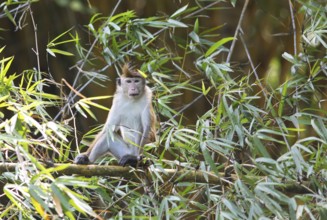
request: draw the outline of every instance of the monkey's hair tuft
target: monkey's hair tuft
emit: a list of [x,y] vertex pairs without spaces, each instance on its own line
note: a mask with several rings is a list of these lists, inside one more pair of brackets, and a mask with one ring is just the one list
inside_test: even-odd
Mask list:
[[131,78],[135,77],[139,77],[143,78],[141,74],[136,70],[135,71],[134,66],[131,66],[130,63],[125,63],[122,69],[122,77],[131,77]]

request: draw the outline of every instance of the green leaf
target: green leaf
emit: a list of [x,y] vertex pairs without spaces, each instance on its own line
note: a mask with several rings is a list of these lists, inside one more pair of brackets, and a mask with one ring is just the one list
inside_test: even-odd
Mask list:
[[[32,91],[31,90],[31,94],[35,95],[37,97],[41,97],[45,99],[54,100],[58,100],[62,98],[57,95],[43,92],[33,92],[36,90]],[[39,104],[44,103],[46,102],[39,102]]]
[[0,48],[0,54],[5,48],[5,46],[4,46]]
[[[77,186],[85,188],[95,189],[99,187],[98,186],[91,183],[94,183],[94,180],[98,179],[96,177],[88,178],[87,178],[80,176],[61,176],[56,179],[56,184],[62,184],[66,186]],[[56,170],[58,171],[63,170],[69,167],[69,165],[69,164],[65,164],[57,167],[50,172],[52,172]]]
[[217,107],[217,112],[214,122],[215,120],[215,124],[218,125],[220,123],[224,108],[224,103],[222,102],[220,102],[218,108]]
[[[12,82],[16,76],[13,75],[11,79],[11,76],[8,76],[8,78],[6,78],[7,73],[13,61],[13,57],[7,57],[9,58],[4,58],[0,60],[0,77],[1,83],[5,83],[6,85],[10,86]],[[1,87],[0,89],[2,90]],[[2,84],[1,86],[3,86]]]
[[138,69],[139,70],[137,70],[140,75],[144,78],[146,79],[147,77],[146,73],[145,73],[142,71]]
[[180,27],[184,28],[188,27],[185,23],[172,19],[168,19],[167,21],[168,23],[173,25],[175,27]]
[[214,52],[220,47],[226,43],[230,41],[234,40],[234,37],[226,37],[228,38],[224,38],[218,41],[209,48],[205,54],[205,57],[208,57],[209,56]]
[[292,63],[295,63],[295,58],[290,54],[286,52],[285,51],[282,55],[283,58]]
[[199,22],[198,18],[197,18],[194,25],[193,31],[197,34],[199,33]]
[[70,29],[62,33],[56,37],[51,41],[47,44],[47,47],[58,46],[56,45],[63,44],[69,42],[76,41],[72,39],[64,41],[57,43],[54,42],[59,39],[65,35],[73,29],[71,27]]
[[87,213],[92,216],[94,217],[98,216],[96,214],[90,206],[84,201],[80,199],[76,196],[78,194],[71,192],[73,191],[67,190],[66,192],[67,194],[70,198],[70,202],[75,209],[84,214],[85,213]]
[[52,121],[48,121],[50,122],[46,123],[48,128],[52,130],[59,138],[65,142],[69,142],[68,141],[64,134],[61,132],[60,125],[59,125]]
[[120,31],[121,30],[120,25],[119,27],[116,23],[112,22],[107,23],[115,29],[115,30]]
[[29,187],[29,192],[31,196],[31,198],[34,198],[34,200],[33,204],[37,211],[42,215],[43,211],[42,209],[44,209],[48,212],[50,213],[51,212],[49,207],[42,198],[45,198],[47,196],[45,192],[39,187],[35,185],[31,184]]
[[49,47],[47,50],[49,54],[55,56],[55,54],[59,54],[67,56],[73,56],[75,55],[69,52],[57,49],[51,48],[53,49],[49,49]]
[[[22,198],[20,194],[19,196],[19,192],[21,192],[21,187],[23,186],[17,186],[14,184],[6,184],[3,189],[3,190],[5,194],[16,207],[20,209],[20,211],[25,212],[24,210],[25,206],[23,208],[22,204],[24,204],[22,200],[20,199]],[[15,190],[12,190],[13,189]]]
[[204,142],[202,143],[200,143],[200,147],[202,151],[203,157],[204,155],[205,160],[209,165],[212,171],[218,176],[220,176],[216,165],[211,156],[209,153],[209,152]]
[[259,138],[255,135],[253,138],[253,144],[255,149],[257,149],[260,154],[261,155],[267,158],[271,158],[269,153],[268,152],[266,148],[262,143]]
[[88,99],[83,99],[86,104],[92,106],[93,106],[100,109],[107,111],[109,111],[109,108],[106,107],[97,103],[90,101],[90,99],[86,98]]
[[[87,118],[87,117],[84,112],[87,112],[89,116],[90,115],[93,119],[97,120],[96,117],[90,109],[89,105],[86,103],[84,99],[79,100],[76,104],[76,108],[83,116]],[[78,109],[79,108],[81,109]],[[80,111],[81,110],[83,111]]]
[[327,129],[322,120],[320,119],[312,119],[311,122],[311,124],[313,128],[319,136],[323,139],[326,144],[327,140]]
[[281,99],[280,103],[278,107],[278,115],[280,118],[283,114],[283,111],[285,103],[286,98],[287,99],[288,84],[289,83],[285,82],[282,90]]
[[153,75],[153,77],[152,77],[155,82],[156,82],[165,89],[168,93],[172,93],[170,89],[159,79]]
[[231,0],[231,3],[233,7],[235,7],[237,0]]
[[189,4],[186,5],[181,8],[180,8],[169,17],[173,18],[181,14],[187,9],[188,5]]
[[226,207],[230,210],[233,215],[237,215],[234,217],[240,217],[238,218],[246,219],[246,216],[242,213],[242,209],[241,209],[232,202],[231,201],[226,199],[227,198],[223,198],[222,201]]
[[211,89],[211,87],[210,87],[206,89],[205,86],[204,82],[202,80],[202,93],[205,95],[209,94],[208,93]]
[[51,186],[51,188],[53,196],[57,197],[59,199],[54,201],[59,202],[61,203],[59,204],[56,203],[57,206],[58,204],[58,208],[61,204],[66,210],[71,210],[71,205],[69,204],[69,200],[68,196],[63,193],[60,187],[59,187],[54,183],[52,183]]
[[79,103],[78,102],[74,105],[76,109],[83,117],[87,118],[87,116],[83,110],[82,109]]
[[55,53],[50,49],[48,47],[46,50],[51,56],[56,57]]
[[6,7],[5,5],[4,9],[3,9],[6,15],[12,23],[16,26],[17,26],[17,24],[14,18],[8,9],[7,5]]

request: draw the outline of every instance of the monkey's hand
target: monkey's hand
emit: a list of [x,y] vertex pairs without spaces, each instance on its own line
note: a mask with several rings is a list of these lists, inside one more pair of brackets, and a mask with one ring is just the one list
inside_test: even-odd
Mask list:
[[133,167],[137,167],[139,160],[137,156],[131,155],[127,154],[129,155],[124,155],[119,161],[119,165],[122,166],[124,166],[129,165]]
[[77,164],[79,164],[86,165],[90,163],[88,156],[85,154],[80,154],[74,159],[74,163]]

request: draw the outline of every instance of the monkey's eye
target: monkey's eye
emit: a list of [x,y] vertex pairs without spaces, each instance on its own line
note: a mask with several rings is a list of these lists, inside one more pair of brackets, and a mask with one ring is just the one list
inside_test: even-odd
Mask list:
[[127,78],[126,83],[131,83],[133,81],[129,79],[128,80]]
[[135,83],[139,83],[141,81],[139,79],[135,79]]

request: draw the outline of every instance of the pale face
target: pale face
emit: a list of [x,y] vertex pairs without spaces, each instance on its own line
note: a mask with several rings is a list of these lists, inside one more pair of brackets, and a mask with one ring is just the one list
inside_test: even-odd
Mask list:
[[121,77],[121,86],[124,94],[130,98],[131,98],[135,99],[143,95],[144,91],[145,85],[144,79],[143,79],[139,77],[128,78],[130,77],[124,78],[126,77]]

